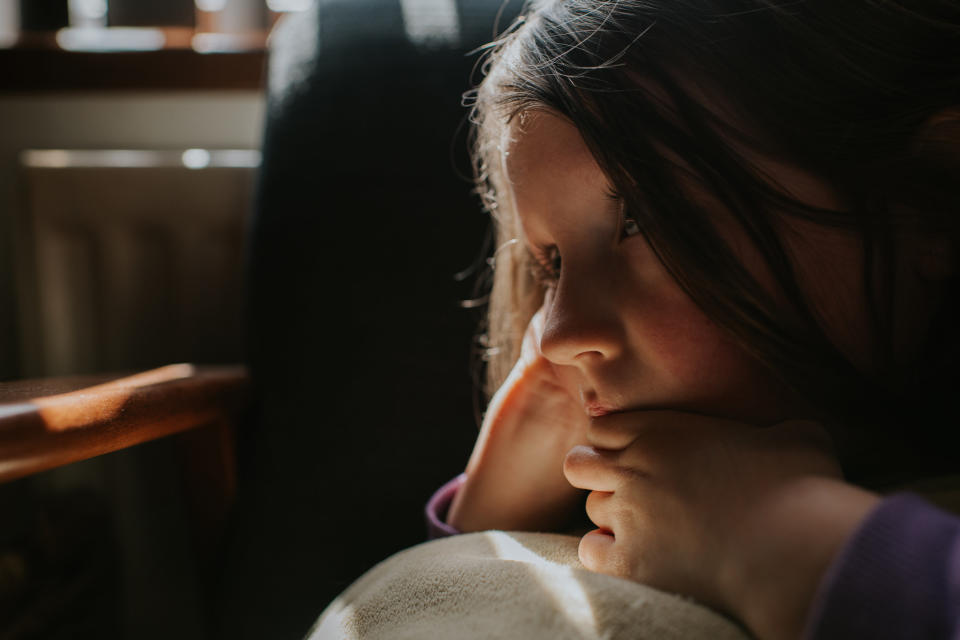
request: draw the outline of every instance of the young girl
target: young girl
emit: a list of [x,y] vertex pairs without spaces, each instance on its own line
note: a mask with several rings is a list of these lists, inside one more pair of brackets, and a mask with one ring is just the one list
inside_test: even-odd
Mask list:
[[583,537],[578,550],[584,566],[693,597],[740,620],[759,638],[832,637],[960,638],[960,521],[910,493],[880,497],[916,482],[959,489],[949,374],[956,352],[956,246],[960,195],[960,3],[947,0],[547,0],[535,3],[491,50],[474,108],[478,184],[497,231],[486,340],[491,401],[465,474],[439,491],[428,507],[436,531],[567,530],[584,511],[596,528]]

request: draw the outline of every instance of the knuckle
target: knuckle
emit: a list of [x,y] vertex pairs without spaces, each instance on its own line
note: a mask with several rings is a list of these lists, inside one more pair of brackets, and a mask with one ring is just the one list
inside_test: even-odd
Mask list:
[[622,488],[630,488],[634,492],[643,486],[651,480],[650,464],[645,461],[642,462],[635,460],[621,460],[613,466],[612,472],[616,475],[618,486]]
[[619,488],[623,488],[632,484],[638,479],[639,473],[634,469],[630,467],[618,464],[614,466],[611,470],[616,479],[616,483]]

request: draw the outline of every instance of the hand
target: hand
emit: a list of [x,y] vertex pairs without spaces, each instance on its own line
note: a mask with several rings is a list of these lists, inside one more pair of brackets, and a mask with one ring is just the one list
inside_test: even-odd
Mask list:
[[690,597],[741,620],[760,638],[799,638],[815,590],[832,557],[879,498],[843,482],[828,436],[818,424],[808,421],[788,421],[767,429],[698,414],[664,411],[636,411],[609,415],[591,420],[587,433],[591,446],[573,448],[565,460],[565,474],[574,486],[591,490],[586,502],[587,514],[599,528],[583,537],[578,551],[584,566],[599,572],[621,576]]
[[543,307],[534,315],[524,335],[520,357],[507,379],[491,400],[467,469],[467,479],[451,506],[448,522],[462,531],[493,529],[554,531],[564,526],[580,506],[583,493],[570,485],[563,475],[563,463],[566,453],[574,446],[586,443],[587,416],[580,402],[567,391],[556,377],[553,366],[539,351],[545,308],[549,303],[549,293]]

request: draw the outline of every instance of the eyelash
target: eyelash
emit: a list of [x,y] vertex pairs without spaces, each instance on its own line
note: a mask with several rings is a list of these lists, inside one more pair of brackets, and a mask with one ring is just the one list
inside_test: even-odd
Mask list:
[[532,265],[533,269],[533,275],[536,282],[542,286],[546,287],[555,285],[559,278],[560,266],[560,256],[556,246],[553,245],[545,248],[537,247],[532,250],[534,260]]
[[[533,274],[536,281],[541,285],[546,287],[555,285],[559,279],[562,262],[556,244],[544,247],[536,247],[532,248],[533,264]],[[641,233],[641,229],[636,219],[623,212],[621,218],[623,222],[621,230],[621,240]]]

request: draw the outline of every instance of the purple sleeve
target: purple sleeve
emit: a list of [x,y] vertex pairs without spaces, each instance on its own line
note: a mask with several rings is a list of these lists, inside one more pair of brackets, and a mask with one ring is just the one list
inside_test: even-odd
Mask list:
[[460,474],[437,490],[429,500],[426,506],[426,516],[428,539],[433,539],[455,535],[462,533],[447,523],[446,518],[453,499],[466,480],[466,474]]
[[903,493],[886,499],[869,514],[831,565],[820,586],[813,604],[805,635],[808,640],[842,638],[929,639],[960,640],[960,519],[936,508],[913,494]]

